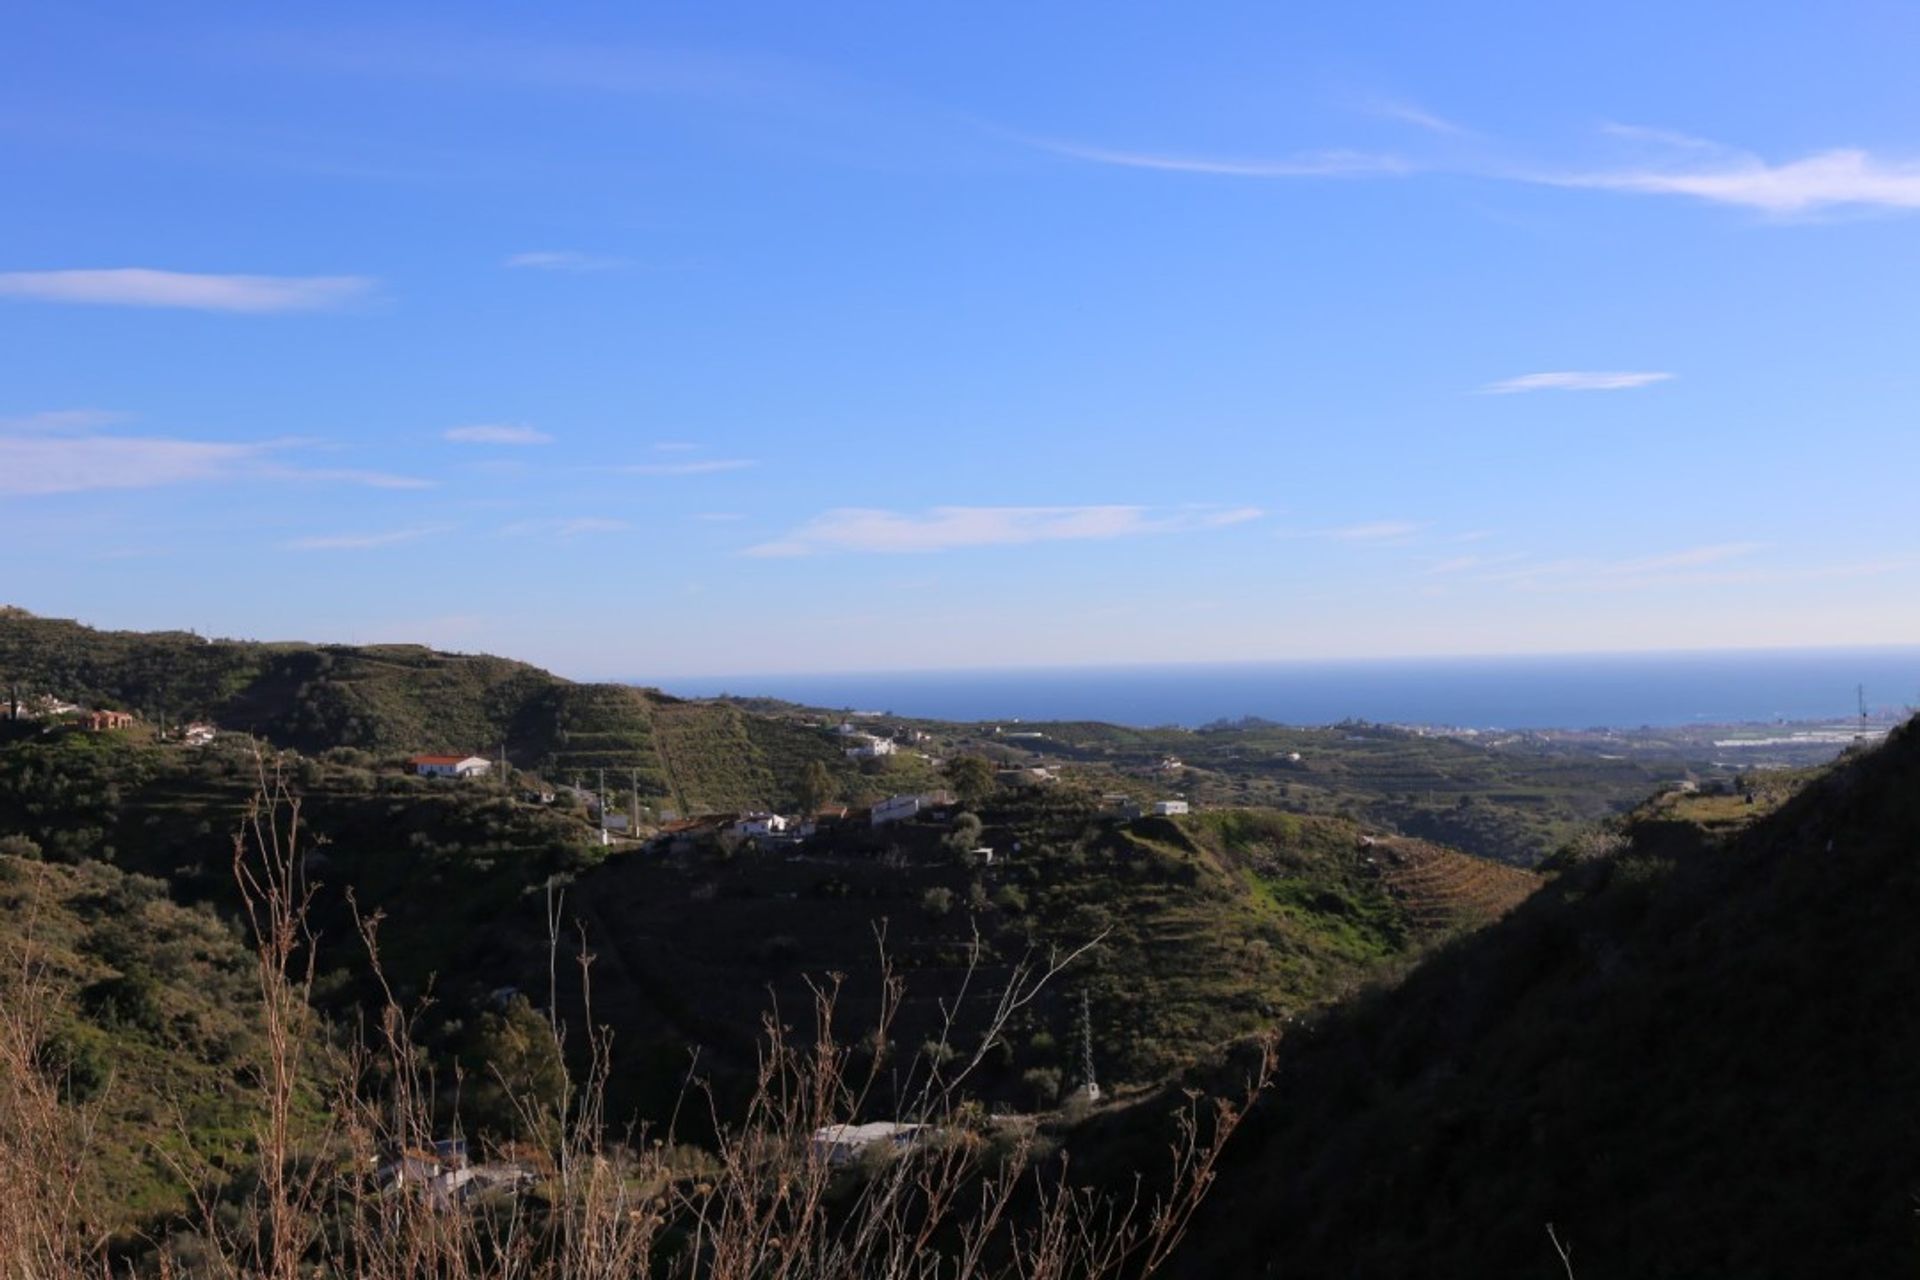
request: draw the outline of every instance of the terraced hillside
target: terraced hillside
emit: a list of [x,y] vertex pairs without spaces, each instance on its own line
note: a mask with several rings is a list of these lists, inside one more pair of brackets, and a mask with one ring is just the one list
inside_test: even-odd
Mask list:
[[859,790],[858,775],[823,731],[746,713],[726,703],[683,701],[627,685],[574,683],[527,664],[484,655],[451,654],[409,645],[341,646],[208,641],[185,633],[102,632],[70,622],[0,610],[0,694],[49,695],[85,705],[127,708],[160,725],[198,718],[312,754],[334,748],[354,748],[390,758],[421,751],[506,753],[513,763],[560,781],[594,783],[601,769],[622,793],[637,787],[644,803],[685,812],[717,808],[792,808],[805,765],[818,760],[852,793]]
[[1369,864],[1376,868],[1391,895],[1401,904],[1414,928],[1426,934],[1481,926],[1505,915],[1539,887],[1542,878],[1532,873],[1422,841],[1396,838],[1376,840],[1363,848]]
[[984,1092],[1008,1104],[1029,1107],[1077,1077],[1077,1013],[1082,993],[1090,999],[1099,1068],[1108,1086],[1145,1085],[1190,1064],[1231,1038],[1351,992],[1510,902],[1537,878],[1423,844],[1407,846],[1427,880],[1397,891],[1366,860],[1362,829],[1345,821],[1248,810],[1126,822],[1107,821],[1067,795],[1006,794],[983,810],[981,840],[998,852],[991,865],[968,861],[946,845],[949,828],[934,820],[851,832],[797,856],[704,851],[670,858],[616,857],[583,875],[571,891],[595,952],[593,1008],[621,1028],[617,1076],[655,1106],[677,1088],[688,1045],[701,1044],[707,1065],[746,1068],[754,1061],[753,1030],[771,1003],[792,1022],[809,1003],[806,975],[850,974],[847,1036],[858,1036],[872,1010],[879,932],[909,988],[897,1035],[904,1047],[918,1045],[961,992],[976,929],[983,949],[970,985],[976,999],[999,990],[1018,961],[1098,941],[1093,953],[1025,1013],[1016,1034],[980,1076]]

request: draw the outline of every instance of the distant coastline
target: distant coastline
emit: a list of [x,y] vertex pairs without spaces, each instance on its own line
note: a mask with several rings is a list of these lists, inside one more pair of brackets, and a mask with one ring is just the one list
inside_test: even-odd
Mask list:
[[1287,724],[1318,725],[1350,720],[1474,729],[1577,729],[1853,720],[1857,688],[1863,687],[1872,717],[1883,725],[1920,705],[1920,645],[1869,648],[1165,665],[1114,667],[737,676],[649,681],[676,695],[766,697],[813,705],[946,720],[1093,720],[1130,725],[1197,725],[1252,716]]

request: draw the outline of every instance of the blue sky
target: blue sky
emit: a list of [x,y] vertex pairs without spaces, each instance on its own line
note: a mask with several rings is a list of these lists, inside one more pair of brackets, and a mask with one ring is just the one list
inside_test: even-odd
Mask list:
[[1913,530],[1920,303],[1920,7],[1889,4],[1304,6],[928,5],[333,5],[16,6],[0,67],[0,600],[100,624],[270,638],[409,640],[523,656],[574,675],[621,677],[1073,663],[1911,642],[1920,640],[1920,551]]

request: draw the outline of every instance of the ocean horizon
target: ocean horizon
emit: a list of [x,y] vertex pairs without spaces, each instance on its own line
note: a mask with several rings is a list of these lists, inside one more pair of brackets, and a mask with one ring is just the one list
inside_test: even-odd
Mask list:
[[1261,662],[709,677],[634,681],[683,697],[767,697],[831,709],[959,721],[1101,721],[1134,726],[1198,725],[1250,716],[1293,725],[1323,725],[1349,720],[1438,727],[1488,729],[1576,729],[1850,720],[1858,715],[1856,690],[1863,689],[1871,713],[1882,722],[1920,704],[1920,645],[1895,647]]

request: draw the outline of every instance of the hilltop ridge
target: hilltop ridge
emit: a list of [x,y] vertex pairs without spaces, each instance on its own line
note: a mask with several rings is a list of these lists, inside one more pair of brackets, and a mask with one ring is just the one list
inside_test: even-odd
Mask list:
[[655,805],[684,812],[790,804],[801,773],[811,761],[845,774],[845,757],[816,735],[795,734],[780,720],[746,714],[724,703],[686,701],[636,686],[576,683],[526,663],[494,656],[447,653],[416,645],[352,645],[210,640],[182,632],[113,632],[11,610],[0,614],[0,695],[56,694],[63,698],[130,710],[158,724],[200,720],[308,753],[343,747],[389,754],[413,751],[504,752],[515,765],[562,780],[609,770],[624,790],[632,788]]

